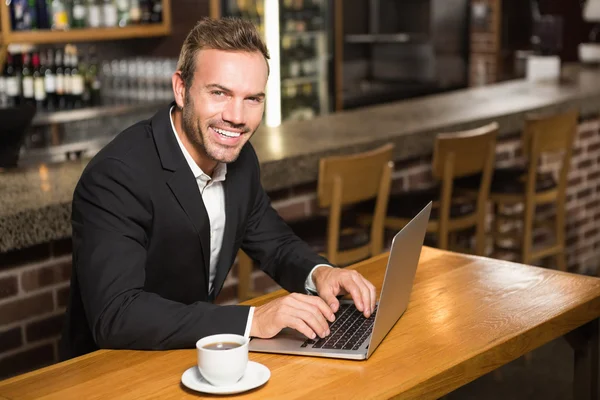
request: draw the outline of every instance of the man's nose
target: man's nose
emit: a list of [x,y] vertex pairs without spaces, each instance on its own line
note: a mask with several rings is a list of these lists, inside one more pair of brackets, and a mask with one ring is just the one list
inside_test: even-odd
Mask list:
[[223,120],[228,122],[234,125],[245,125],[245,118],[244,113],[245,115],[243,100],[231,99],[227,104],[223,112]]

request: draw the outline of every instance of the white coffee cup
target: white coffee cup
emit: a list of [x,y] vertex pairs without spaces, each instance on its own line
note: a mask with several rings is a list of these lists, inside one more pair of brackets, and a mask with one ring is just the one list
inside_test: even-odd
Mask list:
[[[248,361],[248,349],[249,339],[243,336],[235,334],[219,334],[205,337],[197,341],[196,345],[197,351],[197,362],[198,368],[203,377],[210,383],[215,386],[225,386],[234,384],[242,378],[246,370]],[[234,343],[238,345],[237,347],[224,349],[221,347],[215,349],[215,344],[226,344],[229,343]]]

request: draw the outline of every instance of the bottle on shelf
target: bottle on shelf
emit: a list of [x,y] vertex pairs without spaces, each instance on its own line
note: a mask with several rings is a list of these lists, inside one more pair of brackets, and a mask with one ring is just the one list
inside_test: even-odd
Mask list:
[[35,0],[35,7],[37,15],[37,23],[38,29],[46,30],[51,28],[51,25],[49,9],[50,3],[45,0]]
[[91,28],[97,28],[102,26],[102,9],[101,5],[100,0],[87,0],[87,26]]
[[117,27],[118,23],[117,8],[114,0],[103,0],[102,5],[102,16],[103,26],[111,28],[112,27]]
[[36,52],[37,53],[33,53],[32,59],[33,69],[33,74],[34,94],[35,104],[38,110],[44,109],[46,102],[46,95],[44,77],[44,72],[45,66],[43,66],[40,58],[40,54]]
[[297,78],[301,76],[302,72],[302,49],[298,44],[298,40],[295,38],[290,38],[291,46],[290,50],[287,54],[289,66],[289,74],[290,78]]
[[124,27],[130,24],[130,4],[129,0],[116,0],[117,16],[117,25],[120,27]]
[[142,13],[141,9],[140,0],[130,0],[129,19],[130,23],[134,25],[140,24],[141,22],[141,17]]
[[7,107],[16,106],[20,104],[20,93],[21,95],[20,86],[20,81],[18,75],[16,62],[16,58],[12,54],[8,53],[5,63],[4,77],[6,90],[7,102]]
[[306,76],[315,76],[318,72],[318,65],[316,45],[316,41],[313,37],[305,36],[301,39],[302,45],[302,54],[303,52],[302,66],[303,74]]
[[53,111],[57,108],[56,91],[56,71],[54,63],[54,53],[50,48],[47,52],[45,60],[44,59],[45,68],[43,68],[44,82],[45,89],[46,95],[46,100],[45,109],[49,111]]
[[34,90],[33,71],[31,66],[30,55],[27,53],[23,53],[22,56],[23,67],[22,68],[22,88],[23,100],[24,104],[35,106]]
[[61,49],[57,49],[55,55],[55,72],[56,80],[55,103],[57,109],[61,110],[66,108],[66,98],[65,96],[66,92],[65,85],[64,64],[64,60],[63,53]]
[[98,64],[98,60],[96,55],[95,48],[92,47],[89,52],[89,59],[86,77],[86,85],[88,89],[89,97],[88,104],[91,106],[99,106],[101,103],[101,88],[102,86]]
[[151,8],[150,0],[139,0],[140,7],[141,13],[141,23],[144,24],[149,24],[151,21]]
[[64,95],[63,93],[64,101],[64,109],[72,109],[72,97],[71,99],[72,91],[72,86],[71,63],[71,46],[67,45],[64,50],[63,61],[63,68],[64,90]]
[[57,30],[68,30],[70,26],[68,15],[68,11],[65,2],[62,0],[52,0],[51,6],[52,18],[52,29]]
[[162,0],[151,0],[152,7],[151,12],[151,23],[157,24],[162,22],[162,13],[163,9],[162,4]]
[[28,29],[27,25],[28,17],[26,16],[28,5],[28,0],[11,0],[10,5],[10,10],[12,22],[12,26],[13,30],[19,31]]
[[26,11],[24,15],[25,21],[25,30],[35,30],[38,28],[37,19],[37,13],[36,0],[27,0]]
[[0,74],[0,108],[4,108],[7,107],[8,103],[7,95],[6,90],[5,76],[6,64]]
[[71,64],[70,62],[71,68],[71,108],[81,108],[83,105],[83,99],[85,87],[84,78],[79,68],[77,50],[74,46],[71,51],[71,57],[70,55]]
[[71,25],[70,23],[71,28],[85,28],[87,25],[87,10],[85,5],[84,0],[73,0],[72,5],[72,13],[71,11],[72,16]]

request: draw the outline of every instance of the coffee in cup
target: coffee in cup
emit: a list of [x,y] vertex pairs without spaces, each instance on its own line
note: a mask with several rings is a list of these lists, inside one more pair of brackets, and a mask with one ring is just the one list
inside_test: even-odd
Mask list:
[[210,383],[215,386],[223,386],[235,384],[242,378],[246,370],[248,359],[248,347],[249,339],[243,336],[235,334],[219,334],[205,337],[197,341],[196,345],[197,351],[197,362],[198,368],[203,377]]

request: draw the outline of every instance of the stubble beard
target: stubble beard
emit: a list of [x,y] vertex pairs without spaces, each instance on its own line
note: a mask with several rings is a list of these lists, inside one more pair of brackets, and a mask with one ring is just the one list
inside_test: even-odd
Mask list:
[[[200,121],[196,116],[194,110],[194,104],[189,93],[185,96],[184,105],[182,112],[182,121],[183,129],[187,136],[194,146],[211,160],[220,163],[231,163],[237,160],[241,151],[243,144],[239,148],[227,147],[217,144],[212,145],[209,137],[210,133],[203,130]],[[209,120],[207,126],[216,125],[216,121]],[[255,133],[250,132],[250,138]],[[249,133],[244,133],[244,135],[248,135]]]

